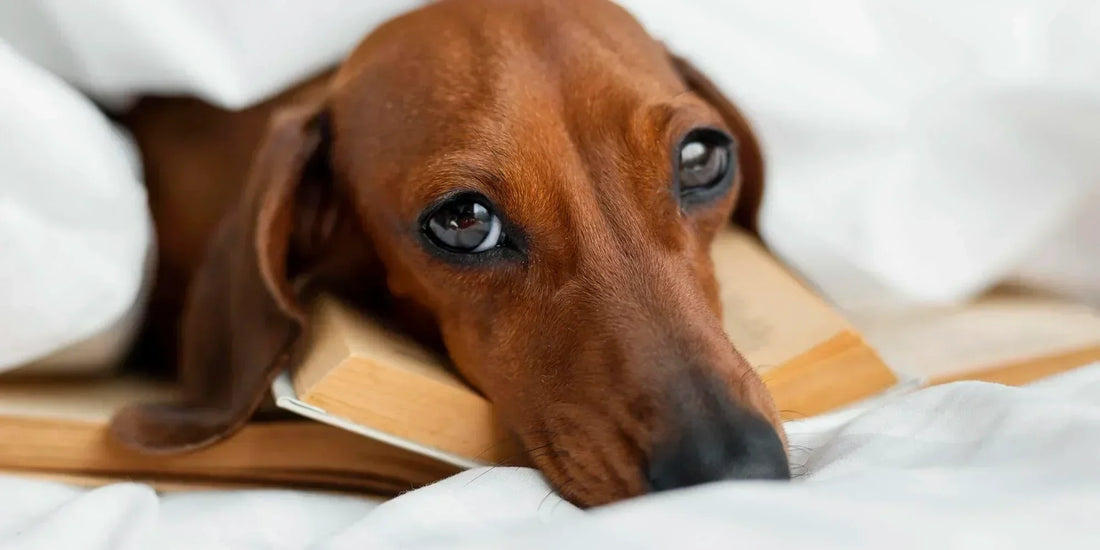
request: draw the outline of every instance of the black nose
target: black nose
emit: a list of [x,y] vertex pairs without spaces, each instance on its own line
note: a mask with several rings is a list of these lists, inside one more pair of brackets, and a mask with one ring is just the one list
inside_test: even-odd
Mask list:
[[648,467],[647,476],[651,491],[663,491],[722,480],[785,480],[790,478],[789,466],[783,445],[775,429],[760,417],[722,398],[716,405],[713,400],[711,406],[695,409],[695,414],[681,414],[670,438],[654,448]]

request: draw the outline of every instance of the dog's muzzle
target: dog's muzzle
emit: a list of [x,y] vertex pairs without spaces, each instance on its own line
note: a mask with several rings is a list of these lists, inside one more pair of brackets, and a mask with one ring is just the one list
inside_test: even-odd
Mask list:
[[790,478],[790,470],[784,446],[774,427],[758,415],[735,403],[718,383],[695,383],[688,389],[674,392],[676,400],[671,403],[672,421],[667,437],[654,447],[645,473],[651,491],[657,492],[723,480],[786,480]]

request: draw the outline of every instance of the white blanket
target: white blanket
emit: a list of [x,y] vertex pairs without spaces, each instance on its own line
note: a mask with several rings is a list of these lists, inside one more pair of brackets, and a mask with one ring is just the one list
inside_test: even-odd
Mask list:
[[118,360],[139,326],[146,269],[153,267],[153,231],[136,148],[89,100],[54,75],[34,65],[10,48],[0,36],[0,371],[34,361],[39,369],[97,370]]
[[[1100,304],[1100,132],[1100,4],[1094,0],[855,0],[762,2],[758,0],[619,0],[674,50],[693,60],[741,105],[758,128],[768,158],[769,182],[762,218],[762,235],[772,248],[839,305],[851,309],[887,308],[966,299],[1009,277]],[[307,2],[257,2],[214,0],[99,0],[95,2],[9,0],[0,2],[0,36],[25,57],[100,101],[120,101],[140,93],[187,93],[233,109],[251,105],[338,59],[378,24],[427,0],[311,0]],[[0,109],[0,160],[0,252],[14,269],[0,274],[0,304],[17,303],[21,308],[0,308],[0,368],[31,359],[103,330],[138,298],[133,282],[141,278],[144,225],[136,220],[130,233],[100,235],[104,241],[130,253],[118,258],[103,254],[99,263],[120,275],[93,279],[87,273],[84,250],[58,247],[66,222],[46,215],[63,206],[78,211],[93,185],[132,188],[132,176],[123,171],[110,182],[100,164],[67,172],[60,169],[109,142],[78,131],[85,117],[61,108],[41,124],[24,105],[43,92],[18,90],[27,78],[0,69],[0,95],[12,109]],[[2,185],[20,178],[16,183],[52,200],[45,206],[9,192]],[[71,300],[49,300],[40,288],[84,289]],[[112,223],[136,218],[128,211],[111,208]],[[76,305],[88,304],[79,316],[59,314]],[[14,206],[36,216],[2,216]],[[103,165],[123,155],[103,150]]]
[[797,548],[880,549],[935,548],[1038,548],[1057,550],[1100,548],[1100,467],[1100,368],[1100,363],[1023,389],[980,383],[958,383],[887,399],[861,411],[788,424],[798,478],[791,483],[723,483],[652,496],[584,513],[551,494],[541,477],[530,469],[501,468],[470,471],[379,505],[368,499],[283,491],[256,491],[157,495],[147,487],[130,483],[90,490],[0,477],[0,549],[128,549],[357,548],[564,548]]

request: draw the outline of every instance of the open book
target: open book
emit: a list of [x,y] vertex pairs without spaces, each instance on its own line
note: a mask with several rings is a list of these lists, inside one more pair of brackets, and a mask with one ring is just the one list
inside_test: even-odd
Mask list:
[[[446,360],[427,351],[408,338],[386,328],[385,323],[362,314],[334,300],[321,299],[314,313],[309,349],[301,365],[273,388],[279,407],[457,466],[508,462],[520,455],[488,401],[463,383],[448,366]],[[778,263],[752,236],[732,229],[722,232],[714,243],[713,258],[723,303],[725,328],[736,346],[761,373],[785,418],[801,418],[827,411],[879,393],[896,385],[899,380],[849,323]]]
[[170,389],[148,381],[124,378],[57,381],[0,380],[0,470],[91,484],[122,480],[146,481],[162,488],[206,486],[223,487],[278,485],[391,494],[419,486],[458,472],[459,468],[319,423],[294,419],[252,423],[222,444],[179,456],[152,456],[135,453],[115,444],[108,435],[108,423],[112,413],[130,402],[170,398]]
[[867,339],[874,344],[893,368],[921,377],[927,386],[962,380],[975,380],[1014,385],[1021,385],[1100,360],[1100,313],[1090,307],[1008,289],[998,289],[970,304],[913,311],[894,316],[878,315],[873,318],[857,320]]
[[[278,379],[273,389],[278,405],[310,419],[253,421],[236,436],[207,450],[167,457],[138,455],[116,446],[106,434],[110,412],[130,402],[164,398],[171,394],[163,387],[133,379],[38,382],[0,378],[0,469],[90,483],[129,479],[151,482],[160,487],[267,485],[311,487],[391,494],[424,484],[478,464],[521,463],[522,458],[486,400],[450,372],[445,359],[386,329],[384,324],[333,301],[320,300],[302,365]],[[970,305],[892,318],[859,319],[863,335],[788,272],[752,238],[732,230],[721,235],[714,246],[714,263],[722,288],[726,328],[739,349],[759,369],[786,418],[802,418],[849,404],[918,379],[933,383],[962,378],[1021,383],[1100,360],[1100,314],[1090,309],[1032,297],[997,295]],[[863,337],[873,343],[900,375],[888,368]]]

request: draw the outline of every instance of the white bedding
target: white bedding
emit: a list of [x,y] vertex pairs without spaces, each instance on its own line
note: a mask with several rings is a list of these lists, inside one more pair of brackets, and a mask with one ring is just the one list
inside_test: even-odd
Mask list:
[[[1095,71],[1100,33],[1100,4],[1089,0],[935,1],[861,0],[765,2],[749,0],[621,0],[676,50],[692,58],[735,97],[755,121],[769,155],[771,175],[762,228],[770,245],[837,302],[848,307],[961,299],[1000,279],[1013,276],[1092,301],[1099,300],[1100,155],[1093,154],[1100,126],[1100,72]],[[891,399],[860,416],[822,418],[789,425],[801,477],[792,484],[722,484],[656,496],[584,514],[553,496],[536,472],[516,468],[469,472],[378,506],[368,499],[279,491],[155,495],[147,486],[127,484],[92,490],[0,476],[0,548],[371,548],[448,546],[519,548],[711,547],[886,548],[1100,548],[1100,369],[1099,365],[1026,389],[963,383]],[[250,2],[107,0],[86,6],[50,0],[0,1],[0,39],[65,81],[103,101],[142,92],[193,92],[224,106],[245,107],[337,57],[374,24],[420,0],[278,2],[256,11]],[[110,296],[59,260],[46,269],[0,272],[1,285],[0,352],[45,343],[15,358],[0,355],[1,369],[88,337],[88,331],[62,325],[78,320],[104,330],[138,299],[146,247],[134,245],[102,271],[127,270],[125,274],[95,279],[127,290]],[[34,135],[46,143],[107,146],[111,139],[78,140],[73,120],[92,107],[53,79],[49,86],[76,99],[64,100],[26,87],[40,80],[0,70],[0,90],[12,108],[0,111],[0,127],[28,129],[0,144],[7,185],[0,188],[0,212],[26,203],[18,189],[72,202],[109,185],[141,194],[125,154],[88,156],[119,159],[111,181],[83,168],[70,177],[50,176],[60,170],[56,155],[24,154]],[[51,319],[13,313],[15,298],[50,305],[32,283],[62,288],[44,276],[61,277],[96,309]],[[9,215],[0,224],[0,255],[12,269],[33,265],[28,257],[70,261],[71,254],[45,255],[25,223]],[[149,240],[145,212],[111,206],[84,213],[110,213],[112,222],[130,219],[126,242]],[[53,110],[31,110],[21,98],[51,100]],[[15,124],[43,111],[51,124]],[[46,233],[66,226],[39,224]]]
[[146,268],[151,268],[154,254],[153,232],[136,146],[86,98],[53,74],[41,69],[6,45],[0,33],[0,372],[31,362],[43,373],[47,370],[96,371],[112,364],[124,353],[140,322]]
[[507,468],[470,471],[379,505],[369,499],[280,491],[156,494],[145,485],[123,484],[92,490],[0,477],[0,549],[87,549],[402,548],[736,548],[945,549],[1100,548],[1100,363],[1023,389],[983,383],[959,383],[890,398],[856,414],[836,415],[788,424],[798,477],[793,483],[723,483],[652,496],[585,513],[553,496],[534,470]]
[[[1093,154],[1100,135],[1100,4],[1094,0],[875,0],[761,2],[757,0],[618,0],[673,49],[694,61],[736,100],[754,122],[768,158],[769,182],[760,227],[769,246],[834,301],[846,309],[877,309],[964,300],[1007,278],[1100,304],[1100,155]],[[308,2],[229,2],[220,0],[99,0],[94,2],[20,0],[0,2],[0,38],[26,59],[96,99],[110,103],[143,93],[194,94],[231,109],[251,105],[338,59],[374,27],[398,13],[425,4],[427,0],[312,0]],[[84,118],[62,109],[29,124],[26,103],[54,98],[36,89],[21,91],[29,79],[10,69],[0,71],[0,95],[12,109],[0,109],[0,128],[18,128],[19,140],[0,141],[0,226],[0,252],[13,268],[0,274],[0,302],[21,306],[0,308],[0,368],[14,366],[89,336],[89,327],[105,332],[126,306],[136,306],[146,222],[132,221],[133,233],[105,233],[105,241],[128,254],[102,258],[104,277],[71,267],[82,250],[46,245],[66,233],[65,219],[49,215],[62,206],[80,210],[93,183],[131,189],[133,176],[124,172],[107,181],[99,164],[61,174],[59,160],[82,158],[63,147],[102,150],[107,141],[78,131]],[[4,188],[8,179],[53,200],[43,205]],[[83,293],[68,300],[51,300],[38,288],[79,288]],[[49,155],[35,155],[25,144],[53,144]],[[37,215],[3,218],[14,206]],[[81,305],[80,315],[60,315]],[[125,157],[108,151],[96,158]]]

